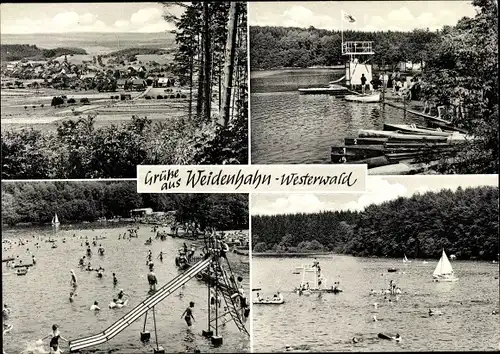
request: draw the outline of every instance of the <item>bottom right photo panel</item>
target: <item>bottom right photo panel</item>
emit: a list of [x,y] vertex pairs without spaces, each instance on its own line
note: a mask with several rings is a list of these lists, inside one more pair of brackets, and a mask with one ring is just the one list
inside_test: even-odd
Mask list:
[[369,176],[366,193],[340,194],[252,194],[250,207],[252,244],[251,260],[252,314],[252,352],[397,351],[499,351],[499,317],[499,202],[498,175],[455,175],[450,176]]

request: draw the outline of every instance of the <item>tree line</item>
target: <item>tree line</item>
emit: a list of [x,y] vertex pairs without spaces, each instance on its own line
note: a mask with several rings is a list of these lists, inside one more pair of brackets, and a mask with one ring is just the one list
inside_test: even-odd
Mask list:
[[485,187],[458,189],[454,192],[449,190],[416,194],[409,198],[400,198],[378,205],[371,205],[359,212],[349,211],[331,211],[312,214],[295,214],[252,217],[252,243],[254,252],[283,252],[324,251],[349,254],[357,256],[401,257],[438,258],[443,247],[448,254],[454,254],[461,259],[497,259],[499,243],[498,234],[499,230],[498,211],[499,194],[498,187]]
[[32,59],[48,59],[57,57],[63,55],[83,54],[87,54],[86,50],[79,48],[61,48],[47,49],[39,48],[35,45],[21,44],[1,44],[0,49],[1,57],[2,61],[8,61]]
[[[252,70],[288,67],[332,66],[345,63],[346,58],[341,52],[342,35],[340,31],[334,31],[319,29],[313,27],[305,28],[288,27],[252,26],[250,30],[250,38],[251,66]],[[417,63],[422,63],[430,58],[442,35],[440,31],[433,32],[428,30],[416,29],[411,32],[390,31],[386,32],[364,32],[348,30],[344,31],[344,41],[373,41],[373,49],[375,53],[371,61],[382,66],[389,65],[395,66],[401,61],[411,61]]]
[[[195,129],[182,118],[171,118],[167,121],[153,121],[146,117],[133,116],[131,120],[119,125],[113,125],[99,127],[95,126],[95,114],[76,120],[64,120],[58,126],[56,131],[42,131],[29,128],[2,131],[2,179],[122,178],[136,178],[136,165],[145,164],[223,164],[246,163],[248,158],[247,146],[240,143],[246,139],[247,127],[243,120],[237,120],[231,123],[230,127],[233,131],[233,135],[216,134],[209,127],[204,130]],[[217,133],[223,129],[219,127]]]
[[151,208],[155,211],[176,211],[176,220],[181,223],[196,223],[202,230],[206,228],[215,228],[219,230],[238,229],[248,229],[248,195],[244,194],[138,194],[136,182],[130,181],[113,182],[107,181],[95,182],[18,182],[2,184],[2,223],[9,225],[24,223],[42,224],[51,222],[53,216],[56,212],[62,224],[86,221],[92,222],[104,217],[110,219],[116,217],[129,217],[130,209],[143,208]]

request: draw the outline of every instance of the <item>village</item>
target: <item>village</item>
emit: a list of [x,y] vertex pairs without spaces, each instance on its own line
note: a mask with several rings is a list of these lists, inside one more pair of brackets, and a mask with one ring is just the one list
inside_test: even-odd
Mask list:
[[[171,108],[178,113],[180,104],[185,104],[188,96],[187,90],[182,88],[178,79],[171,74],[172,55],[158,49],[131,48],[106,55],[72,54],[69,48],[67,54],[41,60],[24,58],[16,61],[2,61],[1,79],[2,99],[2,125],[9,128],[17,129],[32,125],[43,125],[50,130],[55,129],[55,124],[63,119],[90,113],[99,115],[99,124],[106,124],[110,121],[117,122],[117,113],[126,121],[134,114],[148,114],[149,118],[163,118],[165,113]],[[145,100],[163,100],[157,103],[152,102],[146,103]],[[137,52],[146,54],[128,54]]]

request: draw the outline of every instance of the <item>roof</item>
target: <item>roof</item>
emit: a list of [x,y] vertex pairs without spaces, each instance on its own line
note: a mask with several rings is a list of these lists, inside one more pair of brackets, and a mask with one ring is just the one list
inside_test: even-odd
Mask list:
[[128,81],[125,79],[118,79],[117,82],[118,85],[123,85]]

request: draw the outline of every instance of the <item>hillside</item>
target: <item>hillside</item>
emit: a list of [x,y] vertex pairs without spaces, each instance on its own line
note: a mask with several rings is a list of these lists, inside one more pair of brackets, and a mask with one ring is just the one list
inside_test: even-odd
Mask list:
[[25,59],[29,59],[36,60],[53,58],[59,56],[67,54],[67,55],[76,54],[87,54],[86,50],[79,48],[62,48],[62,47],[51,49],[47,49],[39,48],[35,45],[23,44],[2,44],[0,47],[1,61],[9,61]]
[[103,56],[108,57],[132,56],[141,55],[160,55],[167,54],[171,51],[167,50],[158,48],[153,48],[141,47],[139,48],[128,48],[112,52]]

